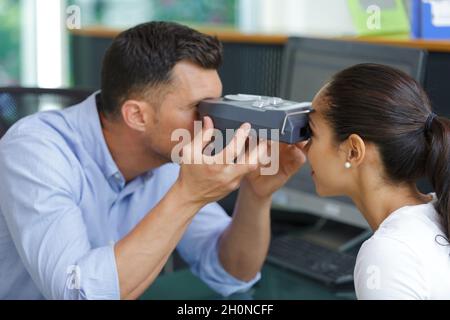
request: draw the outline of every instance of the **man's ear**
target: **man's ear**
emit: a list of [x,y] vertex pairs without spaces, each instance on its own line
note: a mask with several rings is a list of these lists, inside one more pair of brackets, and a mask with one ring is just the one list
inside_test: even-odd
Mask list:
[[350,162],[353,168],[354,167],[358,167],[363,161],[365,157],[366,153],[366,145],[362,138],[358,135],[356,134],[352,134],[346,141],[345,146],[347,157],[346,161]]
[[146,130],[147,125],[149,121],[152,121],[153,114],[152,109],[147,103],[143,101],[132,100],[128,100],[123,103],[121,110],[124,121],[129,127],[135,130],[142,132]]

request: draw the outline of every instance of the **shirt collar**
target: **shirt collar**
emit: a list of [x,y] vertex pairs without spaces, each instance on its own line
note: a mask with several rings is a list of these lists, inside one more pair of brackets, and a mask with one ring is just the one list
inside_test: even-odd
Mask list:
[[79,134],[82,140],[82,142],[87,151],[96,163],[108,181],[114,181],[123,187],[125,183],[123,176],[114,161],[107,145],[102,131],[100,119],[97,107],[97,101],[100,97],[100,91],[97,91],[80,104],[78,115],[78,124]]
[[436,193],[430,193],[429,196],[433,196],[431,202],[425,204],[409,206],[405,206],[398,209],[393,212],[380,224],[379,229],[400,214],[406,212],[409,214],[420,213],[417,215],[421,218],[427,217],[433,221],[438,221],[437,225],[441,226],[442,222],[440,221],[440,217],[435,208],[435,205],[437,201],[437,197]]

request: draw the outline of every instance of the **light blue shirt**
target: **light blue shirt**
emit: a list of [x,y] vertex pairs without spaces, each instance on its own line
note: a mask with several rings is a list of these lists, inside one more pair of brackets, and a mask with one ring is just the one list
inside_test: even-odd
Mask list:
[[[118,276],[113,248],[115,242],[124,237],[160,200],[172,186],[178,176],[179,168],[176,164],[167,164],[138,177],[127,184],[112,158],[103,136],[94,94],[78,105],[59,111],[42,112],[21,120],[10,129],[0,142],[0,299],[120,299]],[[191,267],[192,271],[214,290],[225,296],[247,290],[260,278],[260,274],[250,282],[239,281],[225,271],[218,259],[218,239],[231,220],[217,203],[213,203],[204,207],[194,218],[177,247],[178,251]],[[148,246],[159,246],[157,241]]]

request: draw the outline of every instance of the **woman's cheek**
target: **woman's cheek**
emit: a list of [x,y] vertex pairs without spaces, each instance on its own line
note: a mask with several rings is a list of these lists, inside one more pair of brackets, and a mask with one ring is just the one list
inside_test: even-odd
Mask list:
[[317,147],[313,144],[311,143],[309,147],[307,155],[308,159],[308,160],[310,164],[313,168],[316,166],[317,158]]

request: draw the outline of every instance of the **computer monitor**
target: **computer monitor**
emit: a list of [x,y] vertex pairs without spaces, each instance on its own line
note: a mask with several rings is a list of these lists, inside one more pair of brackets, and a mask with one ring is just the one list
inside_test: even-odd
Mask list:
[[[311,101],[322,86],[336,73],[350,66],[361,63],[375,63],[387,65],[400,69],[412,76],[423,85],[427,53],[422,50],[398,47],[375,45],[359,42],[303,38],[290,38],[285,51],[280,92],[280,97],[296,101]],[[350,199],[342,197],[328,198],[318,198],[310,172],[310,167],[306,164],[274,197],[274,208],[307,213],[320,217],[362,228],[369,228],[367,223]]]

